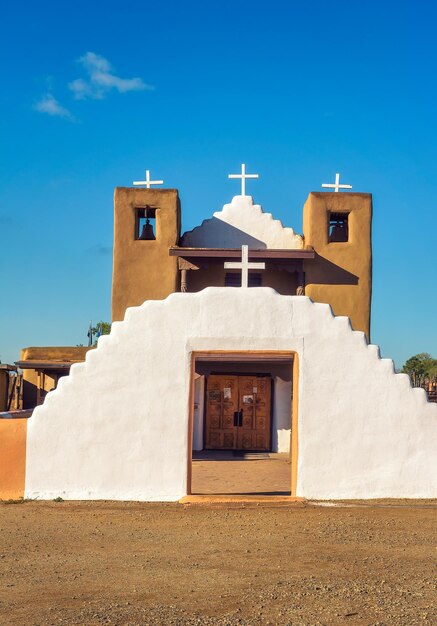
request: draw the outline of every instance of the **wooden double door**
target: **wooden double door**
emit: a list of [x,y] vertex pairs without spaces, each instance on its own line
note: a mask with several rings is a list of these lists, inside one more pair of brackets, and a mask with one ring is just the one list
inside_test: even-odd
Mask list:
[[208,377],[206,398],[205,449],[250,450],[270,450],[271,430],[271,377],[266,375],[260,376],[213,374]]

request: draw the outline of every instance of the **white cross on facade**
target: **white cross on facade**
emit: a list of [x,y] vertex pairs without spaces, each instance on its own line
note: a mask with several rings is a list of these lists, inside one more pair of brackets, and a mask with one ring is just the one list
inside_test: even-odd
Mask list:
[[259,262],[257,263],[248,261],[248,245],[242,245],[242,262],[224,262],[224,269],[241,269],[242,276],[241,287],[246,288],[248,287],[248,277],[249,269],[265,269],[265,262]]
[[162,180],[158,180],[154,181],[150,180],[150,171],[146,169],[146,180],[144,181],[135,181],[134,180],[133,185],[137,186],[140,185],[145,185],[148,190],[152,185],[164,184],[163,183],[165,182]]
[[241,168],[241,174],[234,174],[228,175],[228,178],[233,179],[241,179],[241,195],[244,196],[246,195],[246,184],[245,182],[247,178],[258,179],[260,175],[256,174],[246,174],[246,165],[242,163]]
[[333,184],[322,184],[323,189],[324,188],[333,188],[335,192],[339,192],[340,189],[352,189],[352,185],[340,184],[340,174],[336,172],[335,183]]

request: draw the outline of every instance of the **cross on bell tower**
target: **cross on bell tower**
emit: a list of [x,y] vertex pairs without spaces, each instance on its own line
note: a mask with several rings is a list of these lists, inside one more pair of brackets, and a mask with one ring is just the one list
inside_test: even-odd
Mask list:
[[323,189],[324,188],[332,188],[335,192],[339,192],[340,189],[352,189],[352,185],[344,184],[340,184],[340,174],[336,173],[335,179],[335,183],[331,184],[322,184]]
[[153,185],[159,185],[164,184],[164,180],[150,180],[150,171],[146,169],[146,180],[142,181],[134,181],[133,184],[135,186],[141,186],[145,185],[148,190]]

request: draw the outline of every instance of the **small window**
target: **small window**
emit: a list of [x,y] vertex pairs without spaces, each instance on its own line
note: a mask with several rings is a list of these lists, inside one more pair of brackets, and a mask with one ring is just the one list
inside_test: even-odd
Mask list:
[[156,240],[156,209],[149,206],[135,209],[135,240]]
[[[225,287],[241,287],[241,273],[239,272],[234,273],[230,272],[225,274]],[[248,287],[261,287],[261,273],[253,273],[249,272],[248,277]]]
[[348,221],[349,213],[345,212],[329,212],[329,223],[328,238],[329,242],[347,242],[349,239],[349,226]]

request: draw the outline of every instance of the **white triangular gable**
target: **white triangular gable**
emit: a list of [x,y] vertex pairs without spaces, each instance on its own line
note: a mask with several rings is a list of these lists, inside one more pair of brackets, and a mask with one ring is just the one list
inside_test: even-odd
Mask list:
[[291,417],[297,421],[297,496],[322,499],[398,497],[437,497],[435,443],[437,436],[437,405],[428,403],[423,389],[412,389],[407,374],[395,374],[392,361],[380,358],[378,347],[368,344],[363,333],[352,330],[348,317],[334,317],[329,305],[316,303],[305,297],[280,295],[268,288],[235,289],[209,288],[197,293],[175,293],[163,301],[148,301],[139,307],[127,309],[124,322],[114,322],[110,335],[100,337],[97,349],[88,352],[84,363],[72,365],[70,375],[60,379],[58,388],[48,394],[43,405],[36,408],[28,423],[25,498],[39,498],[139,500],[177,500],[186,494],[189,451],[189,402],[191,386],[191,354],[197,351],[292,351],[299,362],[297,414]]
[[234,196],[231,203],[225,204],[222,210],[214,213],[213,218],[205,220],[199,227],[187,232],[182,236],[180,245],[185,247],[216,248],[238,248],[245,244],[254,249],[258,248],[277,249],[303,249],[303,238],[290,227],[284,227],[281,221],[274,219],[271,213],[265,213],[260,205],[254,204],[252,196]]

